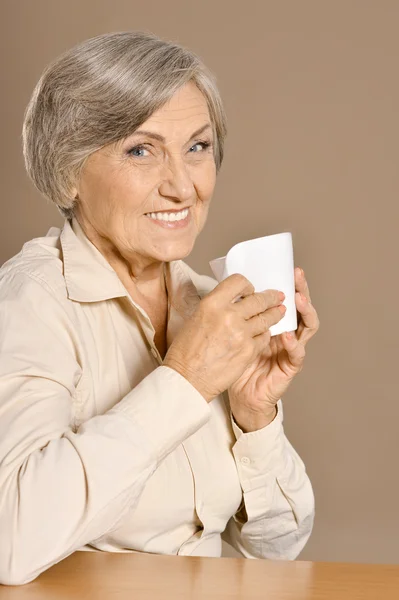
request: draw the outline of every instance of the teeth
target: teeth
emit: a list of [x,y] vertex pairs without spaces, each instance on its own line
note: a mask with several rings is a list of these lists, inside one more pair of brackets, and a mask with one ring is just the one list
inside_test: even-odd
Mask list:
[[171,222],[178,221],[182,220],[186,218],[188,214],[188,209],[183,210],[177,213],[164,213],[160,212],[156,213],[147,213],[147,217],[148,216],[154,219],[159,220]]

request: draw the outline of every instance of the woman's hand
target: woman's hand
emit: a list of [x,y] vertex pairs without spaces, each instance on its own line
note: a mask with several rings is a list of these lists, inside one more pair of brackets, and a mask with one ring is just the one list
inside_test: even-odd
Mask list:
[[[259,293],[254,293],[254,286],[241,274],[235,274],[230,276],[216,286],[199,304],[198,308],[178,333],[166,354],[163,365],[174,369],[186,378],[204,397],[208,402],[224,391],[240,377],[247,368],[269,344],[270,338],[269,328],[280,320],[286,308],[281,305],[284,295],[274,289]],[[241,301],[235,302],[239,297],[244,297]]]
[[228,388],[231,409],[236,422],[244,432],[254,431],[267,425],[276,417],[276,405],[287,389],[296,374],[302,370],[305,356],[305,347],[308,342],[315,334],[319,327],[319,321],[317,313],[311,302],[309,290],[302,268],[295,268],[295,285],[296,291],[295,298],[297,310],[300,316],[298,328],[295,332],[273,336],[253,362],[235,382]]

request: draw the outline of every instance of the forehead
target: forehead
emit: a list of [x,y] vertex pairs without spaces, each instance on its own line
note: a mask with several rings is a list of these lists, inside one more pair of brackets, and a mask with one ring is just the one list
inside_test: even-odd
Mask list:
[[201,125],[210,120],[210,116],[206,99],[202,93],[193,82],[189,82],[179,89],[166,104],[152,114],[140,128],[146,129],[163,127],[175,129],[177,127],[190,128]]

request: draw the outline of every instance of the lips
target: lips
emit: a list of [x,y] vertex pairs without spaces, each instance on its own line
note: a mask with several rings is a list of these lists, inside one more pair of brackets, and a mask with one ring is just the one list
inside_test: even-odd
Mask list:
[[190,206],[189,206],[178,209],[170,209],[154,211],[150,211],[146,213],[143,214],[148,215],[149,215],[152,213],[158,214],[159,213],[178,213],[182,212],[182,211],[190,208]]

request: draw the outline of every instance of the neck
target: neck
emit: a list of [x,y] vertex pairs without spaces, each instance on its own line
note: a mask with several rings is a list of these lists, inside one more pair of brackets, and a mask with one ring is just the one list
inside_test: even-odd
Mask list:
[[133,252],[125,255],[117,247],[110,239],[99,234],[93,226],[78,215],[74,217],[91,243],[99,250],[116,273],[123,284],[130,293],[134,290],[138,296],[153,298],[155,293],[157,295],[166,291],[165,274],[165,262],[160,262]]

